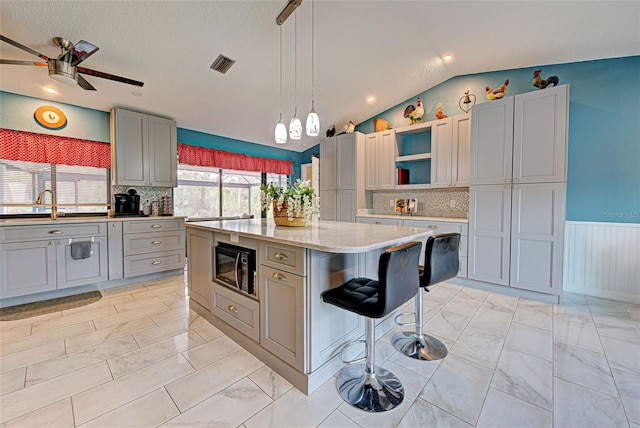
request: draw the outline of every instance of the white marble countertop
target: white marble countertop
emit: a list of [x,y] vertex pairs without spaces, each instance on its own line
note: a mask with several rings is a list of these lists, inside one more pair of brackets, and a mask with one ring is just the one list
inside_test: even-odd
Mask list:
[[412,215],[386,214],[379,214],[363,213],[361,214],[357,214],[356,217],[371,218],[387,218],[407,220],[417,220],[440,221],[447,222],[468,223],[468,218],[442,217],[424,216],[416,215]]
[[0,227],[5,226],[46,225],[53,224],[68,223],[66,224],[93,222],[120,221],[158,220],[173,219],[184,219],[184,216],[120,216],[116,217],[100,216],[63,216],[54,221],[50,217],[30,218],[16,218],[0,219]]
[[320,221],[313,221],[305,227],[295,227],[275,226],[272,219],[253,219],[249,220],[215,221],[193,222],[186,224],[187,228],[193,228],[225,233],[278,243],[335,253],[360,253],[381,248],[390,247],[428,235],[432,234],[431,229],[410,227],[377,225],[346,222]]

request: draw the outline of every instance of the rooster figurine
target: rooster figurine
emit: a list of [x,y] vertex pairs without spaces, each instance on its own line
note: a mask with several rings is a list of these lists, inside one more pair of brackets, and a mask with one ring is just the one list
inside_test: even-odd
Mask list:
[[552,83],[553,87],[557,86],[559,82],[559,78],[556,76],[550,76],[545,80],[540,77],[541,69],[537,69],[539,70],[534,70],[534,77],[531,84],[539,89],[544,89]]
[[355,125],[353,121],[349,121],[349,123],[344,126],[344,131],[347,133],[353,133],[355,129]]
[[404,117],[410,119],[410,125],[423,122],[424,108],[419,97],[417,100],[417,106],[415,107],[412,105],[407,106],[404,112]]
[[504,83],[497,88],[495,89],[491,89],[488,85],[486,88],[486,98],[489,100],[494,100],[499,99],[504,97],[506,93],[508,88],[509,81],[508,79],[504,81]]
[[335,134],[335,125],[333,125],[332,128],[327,130],[326,133],[326,137],[333,137]]
[[435,115],[436,119],[443,119],[448,117],[443,111],[443,107],[442,103],[437,103],[437,109]]

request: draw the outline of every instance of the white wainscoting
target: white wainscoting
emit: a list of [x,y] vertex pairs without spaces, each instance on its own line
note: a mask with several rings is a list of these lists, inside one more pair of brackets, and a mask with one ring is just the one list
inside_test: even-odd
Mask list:
[[563,286],[563,291],[574,292],[603,298],[640,304],[640,224],[619,223],[573,222],[567,221],[565,225],[565,238]]

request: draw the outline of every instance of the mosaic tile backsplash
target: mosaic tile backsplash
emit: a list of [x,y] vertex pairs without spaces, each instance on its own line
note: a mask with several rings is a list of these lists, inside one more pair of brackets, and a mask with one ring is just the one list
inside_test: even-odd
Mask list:
[[373,214],[396,214],[393,206],[390,206],[390,200],[397,198],[415,198],[417,201],[417,208],[416,215],[425,216],[460,218],[467,218],[469,209],[469,193],[468,189],[426,189],[422,190],[401,190],[379,191],[373,192]]
[[[164,200],[173,201],[173,188],[145,187],[138,187],[114,185],[112,187],[112,195],[118,193],[127,193],[128,189],[134,188],[140,196],[140,200],[141,206],[147,200],[150,202],[155,200],[158,201]],[[165,211],[168,212],[173,213],[173,205],[171,202],[171,206],[166,208]]]

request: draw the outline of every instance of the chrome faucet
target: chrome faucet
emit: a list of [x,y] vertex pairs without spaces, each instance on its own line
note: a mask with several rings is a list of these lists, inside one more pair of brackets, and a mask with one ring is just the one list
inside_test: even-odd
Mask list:
[[35,202],[35,204],[39,205],[43,205],[43,197],[46,192],[49,192],[51,195],[51,218],[52,220],[56,220],[58,215],[57,210],[56,201],[56,197],[54,191],[49,189],[43,189],[39,194]]

